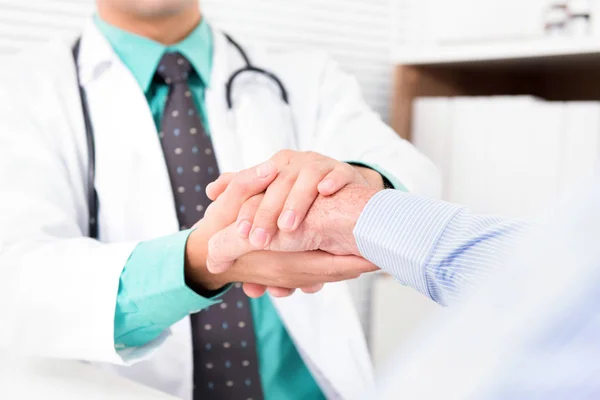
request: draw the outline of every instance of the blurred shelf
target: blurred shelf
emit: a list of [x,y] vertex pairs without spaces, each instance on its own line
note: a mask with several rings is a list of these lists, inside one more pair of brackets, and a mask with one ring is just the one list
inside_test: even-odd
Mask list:
[[516,42],[492,42],[484,44],[442,45],[419,48],[409,47],[396,49],[395,64],[395,85],[391,116],[391,125],[402,138],[410,139],[413,100],[419,97],[440,96],[444,97],[465,96],[530,95],[553,101],[600,101],[600,38],[549,38]]
[[536,63],[573,62],[600,63],[600,38],[587,37],[585,38],[549,38],[534,40],[528,40],[520,42],[494,42],[458,45],[440,45],[425,47],[412,47],[398,48],[394,55],[394,63],[401,65],[424,66],[439,66],[460,64],[503,63],[521,64]]

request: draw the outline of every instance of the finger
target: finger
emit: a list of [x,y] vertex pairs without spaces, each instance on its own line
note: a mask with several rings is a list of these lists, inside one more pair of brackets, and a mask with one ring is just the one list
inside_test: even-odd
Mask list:
[[259,194],[246,201],[240,210],[236,224],[237,224],[238,232],[242,238],[247,239],[249,236],[251,230],[255,215],[264,197],[264,194]]
[[[359,277],[364,273],[374,272],[380,269],[370,262],[361,257],[353,256],[339,256],[320,251],[313,251],[304,253],[286,253],[281,257],[280,262],[285,262],[287,271],[296,270],[296,274],[301,271],[305,275],[301,281],[295,282],[285,281],[281,286],[308,288],[320,284],[344,281],[354,279]],[[302,254],[302,257],[297,257],[298,254]]]
[[210,200],[214,201],[223,193],[234,178],[236,174],[234,173],[223,173],[213,182],[206,186],[206,193]]
[[324,284],[320,283],[314,285],[302,288],[301,289],[304,293],[309,294],[313,294],[319,292],[324,286]]
[[275,287],[270,287],[269,286],[268,291],[270,295],[276,298],[282,298],[291,296],[295,291],[295,289],[291,289]]
[[[321,283],[330,283],[354,279],[359,277],[364,273],[376,271],[380,268],[361,257],[353,256],[344,256],[334,255],[321,251],[313,251],[304,253],[281,253],[284,255],[279,259],[280,265],[286,265],[285,271],[288,275],[283,277],[282,282],[277,286],[290,287],[307,287]],[[301,272],[304,276],[298,276]]]
[[343,163],[339,163],[334,170],[329,173],[318,185],[318,191],[321,195],[328,196],[336,193],[349,184],[350,184],[356,181],[358,172],[351,165]]
[[294,185],[286,199],[283,211],[279,216],[277,225],[283,232],[290,232],[295,230],[304,220],[309,210],[319,193],[317,189],[319,182],[335,168],[335,161],[314,162],[308,167],[302,169]]
[[264,251],[255,251],[237,260],[235,267],[236,279],[245,282],[256,282],[268,286],[288,288],[309,288],[319,284],[342,281],[357,278],[363,273],[379,270],[376,266],[360,257],[352,256],[335,256],[322,251],[315,251],[291,253]]
[[208,271],[214,274],[224,273],[233,265],[234,261],[243,255],[255,250],[255,248],[245,239],[240,235],[238,224],[234,223],[212,236],[208,243],[208,250],[206,264]]
[[257,298],[262,297],[266,292],[268,287],[261,285],[249,283],[244,283],[243,286],[243,290],[246,295],[251,298]]
[[253,196],[263,192],[277,176],[277,171],[274,165],[270,160],[258,166],[236,173],[234,177],[225,190],[217,199],[211,213],[207,217],[212,219],[219,226],[227,225],[235,221],[239,213],[240,208],[247,200]]
[[257,249],[263,249],[267,247],[277,230],[277,221],[282,210],[285,202],[296,180],[299,170],[293,169],[280,173],[273,183],[269,186],[259,207],[255,215],[249,239],[251,244]]
[[324,268],[324,272],[330,282],[334,282],[348,280],[357,278],[363,274],[377,271],[380,269],[375,265],[361,257],[353,256],[336,256],[332,255]]
[[[243,171],[236,173],[224,173],[214,182],[207,186],[207,194],[211,200],[216,200],[228,187],[232,183],[236,185],[247,183],[249,179],[253,179],[251,171],[255,170],[257,178],[261,180],[261,176],[266,179],[274,173],[275,175],[287,165],[288,165],[291,159],[297,152],[290,150],[281,150],[268,161]],[[259,190],[253,190],[250,196],[255,195],[265,190],[272,180],[265,185],[258,186]]]

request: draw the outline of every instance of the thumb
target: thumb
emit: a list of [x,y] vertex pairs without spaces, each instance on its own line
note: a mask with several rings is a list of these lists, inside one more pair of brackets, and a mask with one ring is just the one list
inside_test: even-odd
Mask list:
[[244,283],[243,285],[243,289],[246,295],[251,298],[257,298],[261,297],[266,293],[267,289],[267,287],[262,285],[249,283]]
[[249,241],[241,236],[238,227],[235,222],[214,235],[208,242],[208,251],[206,264],[208,271],[214,274],[219,274],[228,270],[238,258],[257,249],[249,243]]
[[227,188],[235,176],[235,173],[223,173],[213,182],[206,186],[206,193],[210,200],[215,201]]

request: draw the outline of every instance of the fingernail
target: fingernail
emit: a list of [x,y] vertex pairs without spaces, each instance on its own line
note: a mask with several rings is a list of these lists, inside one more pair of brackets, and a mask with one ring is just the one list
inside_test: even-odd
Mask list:
[[292,210],[286,210],[281,216],[279,222],[279,227],[283,229],[291,229],[295,226],[296,216],[294,211]]
[[256,170],[257,176],[257,177],[262,179],[266,178],[272,174],[273,168],[270,162],[266,162],[264,163],[259,165]]
[[261,228],[256,228],[252,233],[250,237],[250,242],[254,247],[261,248],[265,248],[268,237],[267,231]]
[[324,191],[330,191],[332,190],[334,186],[334,182],[331,180],[327,180],[320,183],[318,189]]
[[248,238],[252,225],[248,220],[242,220],[237,224],[238,231],[241,236],[245,238]]
[[205,191],[206,195],[212,200],[216,200],[210,197],[211,188],[213,185],[213,183],[210,183],[206,186]]

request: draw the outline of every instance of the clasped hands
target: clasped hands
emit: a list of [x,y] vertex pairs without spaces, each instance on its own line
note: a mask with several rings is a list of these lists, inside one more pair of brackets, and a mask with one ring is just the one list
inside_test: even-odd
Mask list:
[[[382,178],[376,171],[340,162],[316,153],[284,150],[263,164],[237,173],[225,173],[207,187],[207,194],[213,201],[190,237],[186,252],[187,259],[203,260],[190,263],[191,267],[186,269],[186,279],[209,290],[214,290],[233,282],[243,282],[245,293],[251,297],[261,297],[267,290],[275,297],[289,296],[298,288],[309,294],[319,291],[325,283],[354,279],[364,273],[378,270],[375,266],[361,257],[352,232],[362,210],[370,198],[384,187]],[[194,244],[205,243],[205,248]],[[203,240],[194,240],[196,235]]]

